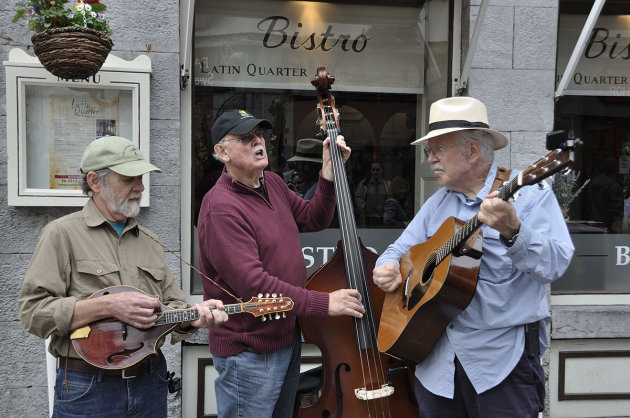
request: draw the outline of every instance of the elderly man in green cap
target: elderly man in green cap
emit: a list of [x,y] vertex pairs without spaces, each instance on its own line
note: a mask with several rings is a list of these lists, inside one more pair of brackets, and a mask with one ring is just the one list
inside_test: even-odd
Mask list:
[[[44,228],[28,268],[18,303],[19,316],[25,330],[42,338],[50,338],[49,352],[58,359],[53,416],[105,416],[166,417],[168,385],[166,362],[160,349],[163,337],[154,342],[157,355],[149,355],[126,367],[96,367],[75,350],[71,340],[71,331],[108,318],[118,320],[114,324],[121,329],[120,336],[112,332],[112,339],[140,334],[152,328],[161,312],[161,303],[170,308],[180,309],[187,308],[184,295],[166,264],[163,248],[153,233],[137,224],[135,217],[139,214],[143,189],[142,174],[161,171],[145,160],[136,145],[124,138],[113,136],[99,138],[88,145],[81,160],[82,189],[90,198],[82,210],[54,220]],[[196,328],[216,326],[228,320],[221,301],[208,300],[195,306],[200,314],[198,319],[180,323],[174,328],[171,340],[174,344],[189,336]],[[123,356],[131,356],[145,341],[127,345],[124,352],[112,352],[107,360],[116,361]],[[107,344],[100,344],[95,350],[107,350]],[[102,292],[97,292],[115,286],[125,286]]]

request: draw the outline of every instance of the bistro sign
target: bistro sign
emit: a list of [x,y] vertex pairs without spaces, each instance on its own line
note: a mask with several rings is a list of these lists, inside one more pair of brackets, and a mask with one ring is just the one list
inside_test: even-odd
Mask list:
[[235,5],[222,1],[211,0],[202,4],[209,9],[201,14],[201,22],[196,23],[194,79],[196,85],[265,88],[287,88],[312,89],[310,81],[318,67],[324,67],[336,77],[335,90],[421,94],[424,83],[424,45],[418,24],[418,9],[377,6],[361,6],[313,2],[239,2]]
[[[630,15],[600,15],[588,39],[581,57],[565,93],[569,95],[621,96],[630,96]],[[586,20],[586,15],[561,15],[559,25],[558,59],[557,63],[556,86],[560,81]]]

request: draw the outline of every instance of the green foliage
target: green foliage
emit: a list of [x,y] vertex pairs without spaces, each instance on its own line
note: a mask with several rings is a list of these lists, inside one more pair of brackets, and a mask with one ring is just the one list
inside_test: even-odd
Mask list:
[[568,174],[555,174],[553,177],[552,189],[563,212],[567,212],[571,204],[577,197],[590,181],[590,179],[585,181],[581,186],[578,186],[578,181],[580,173],[569,172]]
[[28,26],[29,30],[38,33],[48,29],[66,27],[84,27],[94,29],[105,33],[111,35],[113,31],[109,28],[103,14],[107,7],[98,0],[78,0],[76,4],[66,7],[70,0],[31,0],[15,3],[19,8],[11,21],[16,22],[23,19],[28,21]]

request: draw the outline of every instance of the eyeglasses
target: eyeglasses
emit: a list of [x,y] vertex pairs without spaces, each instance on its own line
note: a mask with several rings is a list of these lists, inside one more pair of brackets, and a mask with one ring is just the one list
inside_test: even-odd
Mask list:
[[255,137],[263,138],[264,140],[263,134],[263,130],[261,129],[257,129],[255,130],[243,135],[234,135],[234,138],[224,138],[223,141],[236,140],[240,140],[241,143],[245,145],[248,144],[253,141]]
[[434,156],[438,156],[448,149],[456,145],[447,146],[439,145],[433,148],[425,144],[424,149],[424,153],[427,159],[432,152]]

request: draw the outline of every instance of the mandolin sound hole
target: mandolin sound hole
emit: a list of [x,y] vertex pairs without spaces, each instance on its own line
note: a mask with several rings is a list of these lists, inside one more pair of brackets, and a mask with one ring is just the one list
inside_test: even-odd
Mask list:
[[140,350],[144,347],[144,343],[140,343],[140,345],[136,348],[126,349],[117,353],[114,353],[107,357],[107,362],[110,364],[114,364],[119,362],[122,360],[118,357],[123,357],[122,361],[123,360],[127,359],[136,352]]

